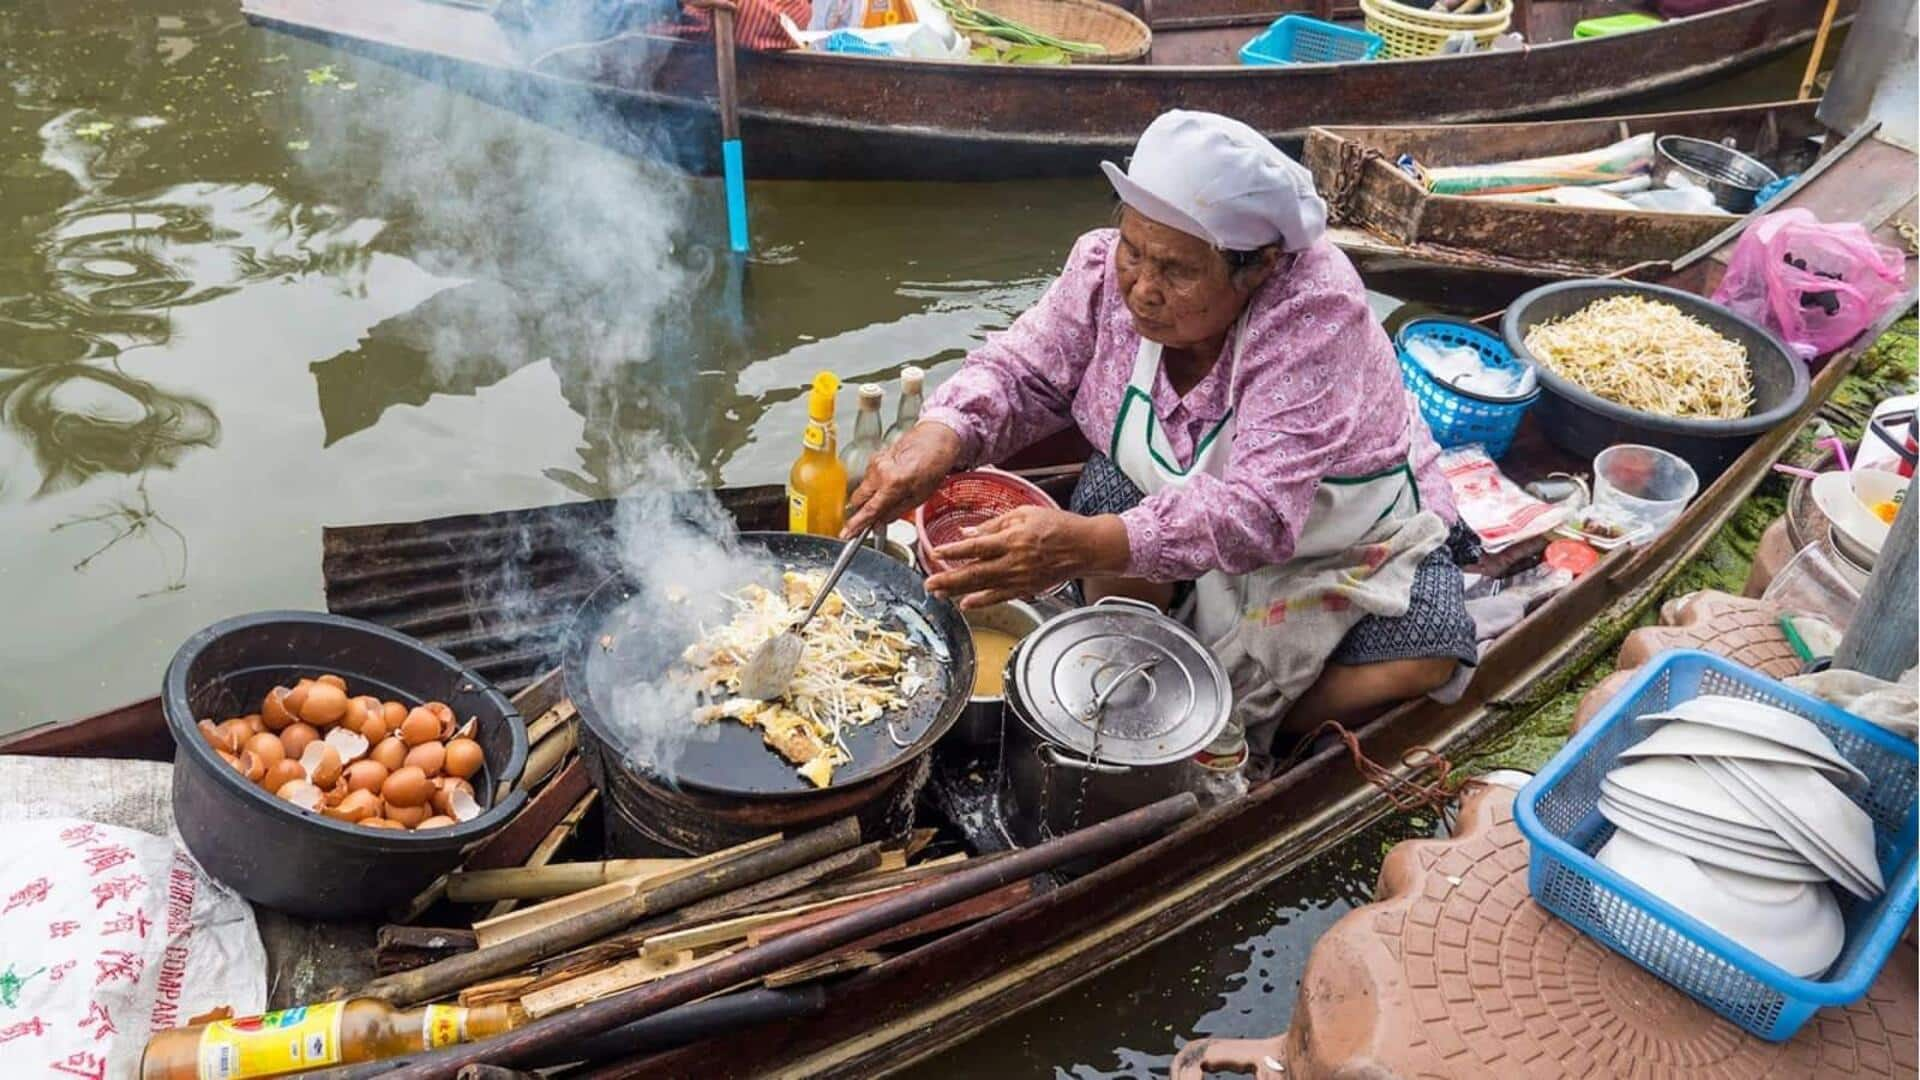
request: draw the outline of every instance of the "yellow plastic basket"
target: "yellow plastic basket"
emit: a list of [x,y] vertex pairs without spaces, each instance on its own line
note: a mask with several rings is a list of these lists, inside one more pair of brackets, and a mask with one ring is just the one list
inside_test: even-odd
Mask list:
[[1486,11],[1462,15],[1436,12],[1389,0],[1359,0],[1366,28],[1386,41],[1384,56],[1390,58],[1413,58],[1437,54],[1449,36],[1463,31],[1473,33],[1477,48],[1484,49],[1510,27],[1513,9],[1511,0],[1491,0]]

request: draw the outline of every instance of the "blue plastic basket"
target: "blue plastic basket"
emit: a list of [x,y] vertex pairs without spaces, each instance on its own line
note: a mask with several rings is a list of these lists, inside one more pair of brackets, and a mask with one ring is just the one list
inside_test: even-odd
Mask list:
[[1333,63],[1374,59],[1383,51],[1385,42],[1379,35],[1297,14],[1289,14],[1278,19],[1238,51],[1241,63],[1247,65],[1282,65],[1308,63]]
[[1462,320],[1440,317],[1410,319],[1394,336],[1404,382],[1419,402],[1419,407],[1438,444],[1443,448],[1482,443],[1491,457],[1498,460],[1508,451],[1525,413],[1539,395],[1538,389],[1528,396],[1515,400],[1490,399],[1437,381],[1408,354],[1407,344],[1420,337],[1448,347],[1472,346],[1490,368],[1519,373],[1525,368],[1498,335]]
[[[1514,819],[1530,843],[1529,887],[1534,899],[1549,911],[1751,1033],[1774,1042],[1789,1039],[1821,1006],[1848,1004],[1863,997],[1890,956],[1920,898],[1916,861],[1916,749],[1914,743],[1722,658],[1698,651],[1674,650],[1655,657],[1517,796]],[[1796,978],[1594,861],[1592,857],[1614,832],[1597,810],[1600,779],[1614,767],[1617,754],[1645,736],[1632,722],[1638,717],[1708,693],[1764,702],[1811,720],[1870,780],[1864,795],[1851,796],[1874,821],[1876,851],[1888,891],[1871,903],[1836,889],[1846,929],[1846,945],[1824,979]]]

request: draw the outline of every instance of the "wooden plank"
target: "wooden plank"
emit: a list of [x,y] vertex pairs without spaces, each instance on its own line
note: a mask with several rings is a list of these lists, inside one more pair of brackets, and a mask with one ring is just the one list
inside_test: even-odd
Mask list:
[[751,929],[746,938],[749,945],[756,946],[779,937],[838,917],[876,902],[892,893],[894,889],[883,889],[870,894],[849,899],[804,905],[805,909],[795,908],[791,918]]
[[773,927],[792,922],[796,917],[830,908],[834,917],[862,908],[897,891],[898,887],[878,891],[869,897],[822,901],[799,905],[792,908],[737,917],[654,935],[641,942],[642,955],[656,955],[688,948],[703,948],[731,941],[748,940],[753,930]]
[[690,948],[671,953],[633,958],[613,966],[521,997],[521,1006],[535,1019],[578,1006],[605,996],[690,970],[732,954],[733,949],[724,949],[700,955]]
[[466,870],[502,869],[522,866],[541,841],[592,786],[584,764],[576,759],[558,774],[548,786],[530,799],[524,809],[506,826],[483,843],[463,864]]
[[457,997],[459,1004],[468,1008],[518,1000],[520,993],[536,982],[536,977],[529,975],[517,975],[482,982],[461,990]]
[[447,891],[448,898],[456,902],[487,902],[505,899],[545,901],[628,879],[663,875],[690,861],[685,858],[646,858],[549,863],[544,866],[475,871],[458,871],[450,876]]
[[784,839],[777,833],[694,859],[681,860],[681,865],[658,875],[621,880],[533,906],[505,916],[476,924],[473,931],[481,947],[491,947],[587,912],[623,901],[640,891],[672,883],[777,845]]
[[475,936],[471,930],[389,924],[380,927],[376,935],[375,952],[375,971],[382,975],[423,965],[459,952],[469,951],[476,947]]
[[876,951],[860,951],[851,953],[841,953],[771,973],[762,981],[768,989],[777,989],[833,976],[864,970],[878,965],[886,959],[886,955]]
[[[574,833],[598,797],[598,789],[590,789],[578,799],[567,813],[540,842],[529,856],[522,869],[537,870],[547,864],[558,850]],[[500,918],[511,912],[519,904],[516,898],[505,898],[494,904],[487,913],[487,918]]]

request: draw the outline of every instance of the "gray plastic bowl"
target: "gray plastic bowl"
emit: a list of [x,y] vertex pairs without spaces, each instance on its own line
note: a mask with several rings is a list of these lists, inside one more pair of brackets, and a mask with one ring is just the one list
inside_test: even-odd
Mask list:
[[[1533,366],[1544,391],[1533,412],[1551,443],[1586,461],[1616,443],[1637,443],[1666,449],[1687,461],[1698,474],[1703,487],[1714,482],[1758,437],[1789,419],[1805,401],[1810,385],[1805,367],[1772,336],[1756,324],[1695,294],[1657,285],[1597,279],[1557,283],[1526,292],[1508,308],[1502,323],[1503,338],[1516,357]],[[1618,295],[1637,295],[1671,304],[1746,348],[1754,387],[1755,406],[1749,416],[1734,420],[1704,420],[1671,418],[1631,409],[1598,397],[1551,372],[1527,351],[1523,340],[1534,325],[1575,313],[1595,301]]]

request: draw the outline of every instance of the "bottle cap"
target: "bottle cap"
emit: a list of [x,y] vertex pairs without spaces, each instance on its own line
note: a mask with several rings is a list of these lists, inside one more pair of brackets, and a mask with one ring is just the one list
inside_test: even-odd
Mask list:
[[884,389],[880,385],[869,383],[860,385],[858,392],[861,400],[861,405],[864,407],[870,404],[876,406],[880,403],[884,395]]
[[902,369],[901,376],[903,387],[910,389],[918,387],[924,382],[925,370],[917,366],[907,366]]
[[840,380],[830,372],[823,371],[815,376],[808,399],[808,415],[810,420],[821,422],[831,422],[835,417],[835,396],[840,386]]

